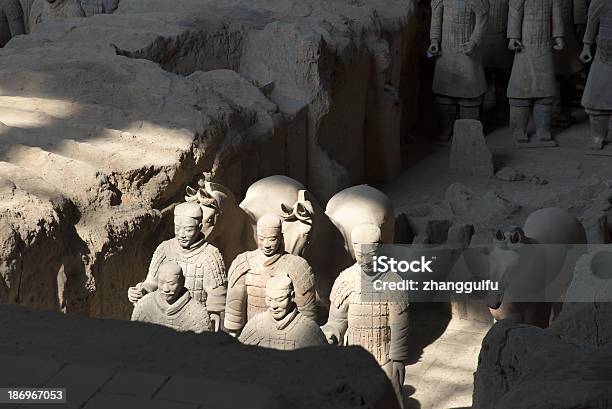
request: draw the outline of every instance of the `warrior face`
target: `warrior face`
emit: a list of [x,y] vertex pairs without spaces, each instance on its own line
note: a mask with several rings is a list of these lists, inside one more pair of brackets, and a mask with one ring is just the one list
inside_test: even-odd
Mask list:
[[174,262],[168,262],[161,265],[158,272],[158,289],[168,304],[172,304],[181,296],[183,291],[185,278],[179,265]]
[[273,214],[263,215],[258,222],[257,227],[257,237],[258,247],[263,254],[268,257],[275,255],[280,251],[283,241],[281,220],[279,216]]
[[366,274],[374,274],[373,263],[374,257],[379,253],[381,244],[381,231],[377,226],[370,224],[364,224],[355,227],[352,231],[351,235],[353,248],[356,262]]
[[294,308],[294,299],[295,295],[291,280],[286,274],[282,276],[276,276],[269,279],[266,285],[266,296],[265,301],[269,311],[275,320],[281,320],[287,316]]
[[174,215],[175,237],[180,246],[186,249],[201,238],[203,212],[199,205],[190,203],[182,203],[175,208]]

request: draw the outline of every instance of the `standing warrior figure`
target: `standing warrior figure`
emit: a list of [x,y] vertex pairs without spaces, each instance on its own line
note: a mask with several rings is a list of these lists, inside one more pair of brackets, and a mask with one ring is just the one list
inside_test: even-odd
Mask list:
[[574,120],[571,113],[572,104],[576,95],[576,81],[578,74],[584,71],[585,67],[582,63],[579,58],[581,48],[579,42],[583,37],[587,19],[587,5],[586,0],[560,0],[565,35],[564,40],[565,44],[563,50],[554,54],[554,63],[556,75],[560,86],[560,92],[559,109],[555,109],[554,121],[555,125],[561,126],[566,128],[573,124]]
[[489,0],[489,18],[486,33],[484,37],[482,46],[483,62],[488,84],[488,88],[484,103],[484,110],[492,109],[506,103],[505,92],[513,60],[513,55],[507,47],[508,0]]
[[265,297],[266,284],[269,278],[279,274],[288,274],[293,283],[295,291],[295,301],[297,308],[305,317],[315,320],[316,314],[315,303],[316,299],[315,288],[315,278],[311,268],[304,258],[287,253],[284,249],[281,218],[275,214],[266,214],[259,219],[257,225],[257,235],[258,249],[239,254],[233,262],[228,273],[228,289],[225,319],[225,326],[232,335],[237,335],[249,320],[256,315],[266,310]]
[[61,20],[68,18],[79,17],[85,17],[85,14],[78,0],[35,0],[30,11],[29,20],[29,31],[33,30],[34,26],[37,24],[48,21]]
[[[582,100],[582,105],[590,117],[592,141],[591,149],[600,150],[607,141],[608,125],[612,119],[612,2],[608,0],[592,0],[588,12],[588,21],[583,42],[584,46],[580,58],[585,63],[593,62],[590,71]],[[597,41],[597,50],[594,59],[591,51],[594,41]]]
[[9,40],[16,35],[25,34],[24,19],[24,15],[21,3],[17,0],[0,0],[0,47],[4,47]]
[[508,37],[509,41],[508,46],[510,50],[515,51],[515,57],[507,94],[511,106],[510,115],[510,122],[516,142],[529,142],[527,131],[531,103],[533,103],[534,118],[537,136],[540,141],[552,141],[550,129],[553,102],[557,92],[553,59],[553,49],[562,50],[564,46],[563,38],[564,34],[560,0],[510,0],[509,6]]
[[[167,261],[175,261],[181,268],[185,276],[185,285],[195,300],[204,304],[209,312],[215,324],[215,331],[219,330],[226,299],[227,281],[223,259],[217,248],[207,242],[202,230],[208,231],[208,227],[204,227],[205,222],[207,226],[215,216],[207,213],[205,220],[202,206],[194,203],[183,203],[175,207],[174,214],[175,237],[160,244],[155,251],[152,258],[146,280],[128,289],[128,297],[131,303],[135,303],[147,293],[154,292],[157,288],[158,272],[161,264]],[[214,208],[209,210],[214,213]]]
[[328,322],[322,328],[330,344],[359,345],[371,353],[376,359],[390,379],[398,396],[400,404],[402,404],[402,387],[405,376],[405,366],[404,361],[408,359],[407,339],[409,326],[408,313],[408,301],[405,292],[390,294],[374,290],[374,282],[378,280],[387,281],[397,281],[402,280],[394,273],[379,273],[374,270],[373,257],[379,254],[381,243],[381,230],[373,224],[363,224],[355,227],[350,233],[355,255],[356,263],[339,275],[335,282],[330,296],[331,304]]
[[268,310],[257,315],[248,321],[240,335],[239,341],[247,345],[254,345],[281,350],[292,350],[306,347],[327,345],[326,339],[320,328],[316,323],[299,312],[294,302],[295,294],[291,280],[285,273],[270,278],[266,285],[265,300]]
[[196,333],[202,333],[212,330],[212,325],[207,311],[204,305],[192,298],[190,293],[185,287],[185,278],[180,266],[174,262],[170,261],[163,264],[159,267],[157,278],[157,290],[144,296],[135,306],[131,320],[151,323],[172,328],[179,331],[192,331]]
[[459,119],[478,119],[483,96],[487,89],[485,75],[481,56],[477,49],[482,42],[488,22],[488,0],[431,0],[432,12],[430,38],[431,44],[428,50],[429,55],[439,57],[436,62],[432,91],[435,95],[437,108],[444,130],[440,138],[445,140],[450,137],[457,114],[457,105],[459,109]]

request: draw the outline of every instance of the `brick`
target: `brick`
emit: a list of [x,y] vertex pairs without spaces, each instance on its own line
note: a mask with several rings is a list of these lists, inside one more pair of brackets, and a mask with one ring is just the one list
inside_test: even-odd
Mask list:
[[98,393],[91,399],[87,403],[82,409],[142,409],[197,409],[199,405],[191,403],[172,402],[164,400],[156,400],[148,398],[123,395],[118,395],[103,393]]
[[0,355],[0,387],[37,387],[43,384],[59,371],[63,364],[58,362],[35,359],[34,358]]
[[173,376],[154,397],[160,399],[196,403],[207,409],[234,409],[238,408],[261,409],[267,409],[280,408],[289,409],[293,406],[278,395],[263,387],[227,382],[222,382],[200,378],[192,378],[180,376]]
[[114,370],[81,366],[77,365],[67,365],[51,379],[45,383],[45,387],[61,387],[67,389],[67,405],[62,405],[62,409],[77,409],[105,385],[106,382],[110,380],[114,373]]
[[123,370],[115,374],[111,380],[104,386],[102,392],[110,394],[121,395],[128,395],[149,398],[153,396],[154,394],[168,378],[168,376],[160,374]]

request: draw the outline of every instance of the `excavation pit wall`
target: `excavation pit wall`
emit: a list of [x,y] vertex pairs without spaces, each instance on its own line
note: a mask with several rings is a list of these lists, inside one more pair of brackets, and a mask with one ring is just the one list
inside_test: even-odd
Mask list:
[[226,185],[240,198],[253,181],[272,174],[286,174],[306,184],[322,204],[339,189],[368,180],[389,180],[400,170],[400,134],[412,123],[418,83],[414,72],[419,24],[410,1],[380,0],[372,2],[325,1],[163,1],[123,0],[115,14],[41,24],[30,35],[15,37],[0,53],[0,204],[0,301],[99,317],[127,318],[132,308],[125,295],[128,287],[143,279],[155,246],[172,235],[169,226],[171,204],[183,200],[184,188],[202,176]]

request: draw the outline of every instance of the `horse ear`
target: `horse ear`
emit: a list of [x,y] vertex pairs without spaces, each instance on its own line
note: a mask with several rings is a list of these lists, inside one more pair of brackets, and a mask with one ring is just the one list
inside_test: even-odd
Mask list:
[[293,209],[292,208],[282,203],[281,203],[280,207],[284,217],[288,217],[292,215]]
[[185,200],[188,202],[193,202],[198,200],[197,195],[198,191],[190,186],[188,186],[186,187],[186,191]]
[[505,239],[505,235],[503,231],[499,230],[498,229],[495,235],[495,240],[499,241],[503,241]]

